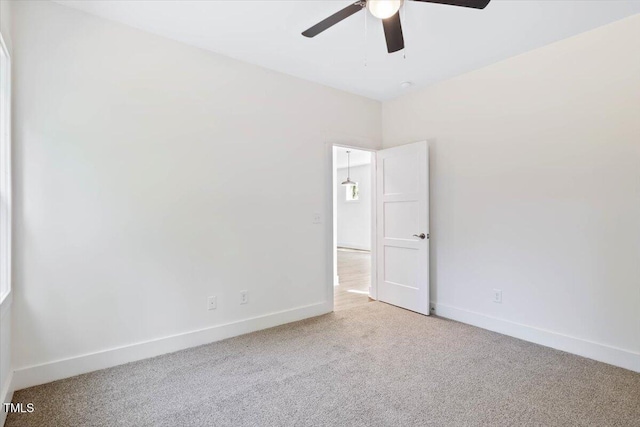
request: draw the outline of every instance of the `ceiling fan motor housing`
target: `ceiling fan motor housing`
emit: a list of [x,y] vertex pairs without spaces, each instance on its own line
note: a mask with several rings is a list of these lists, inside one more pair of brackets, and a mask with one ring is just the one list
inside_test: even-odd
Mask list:
[[[316,36],[334,25],[355,14],[365,8],[375,17],[382,20],[388,52],[391,53],[404,49],[404,41],[399,11],[404,4],[404,0],[357,0],[356,2],[335,13],[302,33],[303,36],[311,38]],[[491,0],[413,0],[417,2],[441,4],[455,6],[479,9],[484,9]]]

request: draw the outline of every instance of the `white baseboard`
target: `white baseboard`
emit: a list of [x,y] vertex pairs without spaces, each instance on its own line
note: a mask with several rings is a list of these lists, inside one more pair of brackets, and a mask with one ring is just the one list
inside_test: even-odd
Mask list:
[[338,248],[353,249],[357,250],[370,251],[372,247],[359,244],[345,243],[337,243]]
[[134,344],[60,360],[44,364],[31,366],[15,370],[13,377],[13,389],[17,390],[131,362],[181,350],[284,324],[317,316],[331,312],[332,308],[330,303],[324,302],[274,313],[239,321]]
[[[6,382],[1,392],[0,397],[0,403],[10,403],[12,400],[14,388],[13,379],[13,373],[9,373],[9,377]],[[0,408],[0,426],[4,426],[6,420],[7,414],[4,410],[4,408]]]
[[435,313],[439,316],[475,326],[524,340],[606,363],[640,373],[640,353],[614,347],[526,325],[438,303],[432,303],[432,307],[435,307]]

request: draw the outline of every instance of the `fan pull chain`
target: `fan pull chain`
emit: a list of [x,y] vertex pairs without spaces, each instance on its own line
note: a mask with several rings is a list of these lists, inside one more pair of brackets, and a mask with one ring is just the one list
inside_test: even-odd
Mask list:
[[[402,15],[402,22],[404,22],[405,28],[406,29],[407,20],[406,19],[406,7],[407,5],[405,4],[401,11]],[[403,37],[404,41],[403,55],[403,59],[406,60],[406,37]]]
[[367,21],[368,23],[367,15],[366,11],[367,13],[366,7],[364,11],[365,29],[365,36],[364,40],[365,44],[364,49],[364,66],[367,67],[367,49],[368,43],[367,45],[368,35],[368,26]]

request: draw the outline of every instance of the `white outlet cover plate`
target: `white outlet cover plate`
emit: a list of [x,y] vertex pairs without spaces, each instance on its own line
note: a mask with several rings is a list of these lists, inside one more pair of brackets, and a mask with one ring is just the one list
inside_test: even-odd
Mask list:
[[495,303],[502,303],[502,291],[498,289],[494,289],[493,291],[494,295],[493,300]]

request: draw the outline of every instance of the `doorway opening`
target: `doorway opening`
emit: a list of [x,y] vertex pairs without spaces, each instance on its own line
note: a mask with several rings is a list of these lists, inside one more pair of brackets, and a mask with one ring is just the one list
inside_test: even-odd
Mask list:
[[335,250],[334,310],[339,311],[364,305],[371,301],[370,297],[372,273],[372,234],[373,226],[372,221],[375,192],[373,169],[373,152],[345,147],[333,146],[334,168],[334,214]]

